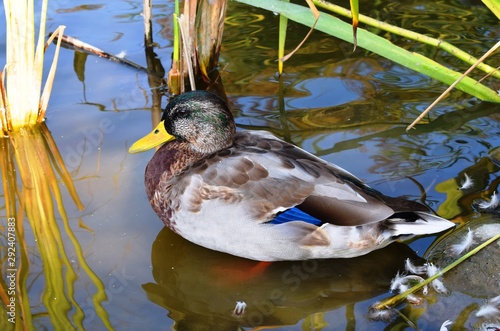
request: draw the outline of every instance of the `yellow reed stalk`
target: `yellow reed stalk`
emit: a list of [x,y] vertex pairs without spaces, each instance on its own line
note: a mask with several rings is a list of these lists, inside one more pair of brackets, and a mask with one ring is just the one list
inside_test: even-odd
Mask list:
[[[40,23],[36,44],[35,36],[34,0],[5,0],[4,4],[6,20],[6,64],[0,80],[0,128],[6,136],[9,131],[15,131],[24,126],[32,126],[42,121],[46,110],[53,83],[59,51],[60,41],[58,43],[49,73],[42,92],[43,69],[45,46],[45,29],[48,0],[42,0]],[[61,36],[65,27],[61,26],[55,31]]]
[[[284,57],[286,36],[287,31],[288,19],[288,18],[282,15],[280,15],[279,24],[279,29],[278,50],[278,59],[282,59]],[[280,60],[279,62],[278,60],[278,71],[280,76],[282,75],[283,71],[283,64],[284,62]],[[289,2],[289,0],[285,0],[283,1]]]

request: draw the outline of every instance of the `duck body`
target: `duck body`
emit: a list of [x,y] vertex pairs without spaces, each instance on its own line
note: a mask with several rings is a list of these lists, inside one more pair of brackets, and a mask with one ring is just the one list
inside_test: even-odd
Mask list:
[[[403,199],[388,197],[371,188],[350,173],[266,132],[235,131],[234,120],[225,102],[209,92],[196,91],[186,93],[176,98],[166,107],[162,122],[154,132],[161,135],[163,126],[168,136],[166,143],[158,149],[146,168],[145,177],[146,192],[153,208],[163,222],[172,230],[186,239],[204,247],[242,257],[260,261],[301,260],[317,258],[345,258],[358,256],[386,246],[395,240],[444,231],[455,224],[429,213],[424,205]],[[130,150],[137,151],[134,144]]]

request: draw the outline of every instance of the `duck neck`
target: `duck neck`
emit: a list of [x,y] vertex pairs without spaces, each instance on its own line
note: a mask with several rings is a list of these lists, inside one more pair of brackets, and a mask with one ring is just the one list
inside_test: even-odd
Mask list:
[[146,191],[150,200],[155,192],[160,181],[168,181],[182,172],[191,165],[205,156],[203,153],[193,151],[186,142],[173,141],[160,147],[156,152],[146,167],[145,178]]

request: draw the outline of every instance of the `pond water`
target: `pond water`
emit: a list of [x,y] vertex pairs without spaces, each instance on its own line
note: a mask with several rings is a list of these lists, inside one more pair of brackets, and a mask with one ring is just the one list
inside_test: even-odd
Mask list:
[[[152,90],[145,72],[68,49],[62,49],[46,123],[71,180],[63,180],[61,171],[55,171],[67,219],[57,209],[48,234],[30,223],[18,201],[16,220],[25,231],[17,234],[18,302],[15,325],[8,321],[7,311],[2,310],[0,330],[21,329],[24,322],[28,329],[205,330],[273,329],[284,330],[410,330],[417,328],[407,323],[406,317],[423,330],[437,330],[445,320],[454,321],[453,330],[471,330],[486,322],[473,314],[490,296],[454,290],[444,296],[431,291],[420,305],[401,304],[397,307],[401,314],[388,322],[369,320],[369,306],[391,295],[388,285],[407,258],[419,263],[436,236],[423,237],[403,244],[395,244],[361,258],[263,265],[201,248],[186,241],[166,229],[150,207],[144,192],[143,173],[152,152],[129,156],[128,146],[151,129]],[[489,198],[498,189],[499,159],[493,156],[500,140],[500,108],[455,90],[437,106],[418,128],[406,134],[405,127],[445,89],[444,85],[380,57],[323,34],[315,31],[297,54],[287,62],[281,80],[277,75],[278,16],[233,1],[229,3],[220,63],[222,81],[240,129],[265,129],[319,156],[345,168],[385,194],[423,200],[440,215],[461,225],[485,212],[477,208],[475,201]],[[377,1],[360,5],[362,12],[400,26],[444,39],[478,57],[496,42],[500,35],[498,21],[480,2],[450,1]],[[126,58],[146,68],[143,35],[142,1],[54,0],[49,3],[49,30],[65,24],[65,33],[113,54],[124,52]],[[165,69],[169,69],[172,49],[172,22],[173,2],[153,2],[155,50]],[[443,51],[393,37],[392,42],[465,72],[468,68]],[[309,29],[291,22],[286,47],[292,51]],[[9,288],[7,260],[8,237],[1,236],[3,288]],[[2,230],[8,228],[6,192],[2,191],[0,209]],[[457,190],[466,172],[476,183],[468,192]],[[235,316],[232,311],[239,300],[248,304],[244,316]],[[0,63],[4,63],[5,31],[0,26]],[[71,182],[83,208],[79,208],[71,191]],[[2,171],[3,181],[20,177]],[[498,280],[490,295],[500,295]],[[498,54],[489,61],[497,67]],[[57,249],[50,252],[49,240]],[[4,291],[1,300],[9,300]]]

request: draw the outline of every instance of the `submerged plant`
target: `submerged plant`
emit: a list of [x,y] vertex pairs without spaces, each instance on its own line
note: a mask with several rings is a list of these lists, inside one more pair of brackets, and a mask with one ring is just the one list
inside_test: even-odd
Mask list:
[[53,84],[59,52],[61,38],[59,38],[51,66],[42,92],[44,55],[46,47],[57,35],[62,36],[65,27],[60,25],[45,44],[45,28],[48,0],[42,0],[38,37],[35,42],[35,29],[34,0],[4,0],[6,23],[6,64],[3,71],[0,75],[0,128],[5,136],[11,131],[16,131],[23,126],[32,126],[43,121]]

